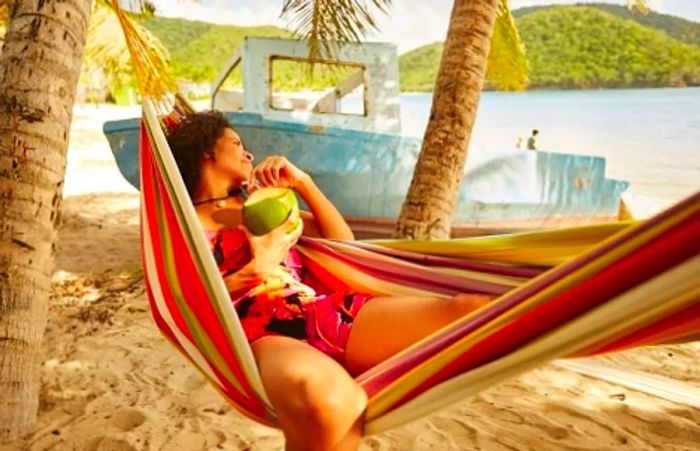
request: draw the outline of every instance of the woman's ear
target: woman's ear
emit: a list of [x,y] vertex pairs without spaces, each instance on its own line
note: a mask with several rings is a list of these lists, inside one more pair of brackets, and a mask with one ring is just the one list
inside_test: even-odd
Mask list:
[[225,149],[220,148],[222,147],[222,141],[220,138],[219,140],[215,141],[213,145],[209,149],[204,152],[204,155],[205,159],[209,159],[214,160],[216,159],[216,154],[217,152],[225,150]]

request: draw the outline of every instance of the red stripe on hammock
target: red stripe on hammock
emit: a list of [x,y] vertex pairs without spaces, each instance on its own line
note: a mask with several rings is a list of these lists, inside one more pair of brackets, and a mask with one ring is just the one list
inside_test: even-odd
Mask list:
[[700,297],[694,304],[670,315],[659,321],[598,349],[591,350],[588,354],[597,353],[604,353],[623,350],[639,346],[655,345],[665,343],[679,342],[696,335],[700,330]]
[[[266,411],[248,383],[240,366],[222,324],[211,303],[199,273],[191,256],[191,252],[184,237],[164,184],[150,155],[146,156],[146,152],[152,152],[146,131],[142,131],[142,147],[142,161],[142,168],[152,167],[150,173],[156,180],[149,179],[142,190],[154,189],[151,183],[155,182],[162,201],[162,208],[171,238],[170,244],[175,258],[174,266],[176,271],[176,278],[185,302],[223,358],[225,363],[245,392],[246,396],[242,396],[236,388],[210,363],[209,367],[217,376],[223,385],[222,390],[237,404],[249,411],[252,415],[266,417]],[[159,278],[167,307],[178,327],[193,344],[194,342],[191,332],[174,299],[166,275],[166,271],[162,256],[154,252]],[[151,224],[158,225],[157,210],[154,199],[146,203]],[[152,241],[160,245],[153,249],[160,249],[161,238],[156,226],[152,226],[151,235]],[[174,337],[171,331],[168,336]]]
[[363,273],[387,282],[446,295],[452,295],[462,293],[484,293],[500,295],[512,289],[512,286],[503,284],[476,280],[466,276],[458,276],[450,274],[437,274],[432,270],[413,265],[408,267],[384,260],[378,261],[372,261],[371,256],[353,255],[348,255],[323,243],[308,240],[303,243],[309,248],[330,256],[334,259],[344,263]]
[[[163,300],[176,326],[188,340],[193,341],[189,328],[172,295],[163,259],[163,244],[160,230],[158,226],[160,222],[154,193],[158,192],[162,196],[161,187],[156,180],[155,163],[152,159],[150,145],[145,127],[143,125],[141,129],[140,145],[142,208],[148,221],[148,230],[151,241],[151,250],[155,274],[149,273],[147,265],[144,267],[147,277],[156,277],[161,290]],[[152,307],[158,309],[157,305],[153,302]],[[143,223],[141,227],[147,227]],[[149,252],[144,248],[143,252]],[[170,336],[174,337],[171,331]]]
[[[401,399],[393,408],[415,397],[429,388],[449,378],[494,360],[515,350],[543,333],[550,331],[592,308],[605,302],[629,288],[637,285],[679,263],[700,251],[696,238],[700,232],[700,214],[695,214],[589,279],[517,318],[480,342],[431,376]],[[373,386],[368,393],[371,397],[381,386]]]

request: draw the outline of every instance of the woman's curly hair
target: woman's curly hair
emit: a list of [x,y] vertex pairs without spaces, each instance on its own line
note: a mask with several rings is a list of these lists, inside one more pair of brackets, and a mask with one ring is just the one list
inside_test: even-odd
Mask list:
[[189,194],[192,198],[200,182],[203,158],[206,153],[212,151],[217,141],[223,134],[225,129],[230,127],[228,120],[224,114],[219,111],[212,110],[194,113],[187,116],[180,125],[168,134],[167,140]]

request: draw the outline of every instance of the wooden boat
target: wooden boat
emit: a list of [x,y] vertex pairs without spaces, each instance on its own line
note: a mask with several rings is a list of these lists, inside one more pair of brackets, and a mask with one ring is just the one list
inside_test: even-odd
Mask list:
[[[258,160],[273,154],[286,156],[307,172],[347,218],[359,237],[382,237],[390,234],[408,188],[421,144],[420,139],[402,134],[399,105],[398,59],[395,45],[383,43],[370,43],[342,46],[333,61],[313,61],[314,65],[337,66],[336,77],[328,88],[294,93],[276,90],[276,82],[289,73],[289,65],[310,63],[306,41],[247,37],[219,74],[212,87],[211,107],[226,112],[232,124]],[[504,149],[470,156],[456,209],[454,236],[475,235],[486,230],[542,228],[616,220],[620,206],[620,196],[628,186],[627,182],[605,178],[605,158],[570,154]],[[121,172],[134,186],[138,187],[138,140],[139,118],[104,123],[104,130]],[[236,73],[242,78],[242,89],[227,88],[227,80],[239,78]]]

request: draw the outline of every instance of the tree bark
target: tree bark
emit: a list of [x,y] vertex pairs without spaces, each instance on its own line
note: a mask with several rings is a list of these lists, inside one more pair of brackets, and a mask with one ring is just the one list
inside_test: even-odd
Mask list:
[[30,432],[36,420],[40,387],[41,343],[46,323],[55,240],[60,219],[69,130],[90,9],[90,0],[15,0],[11,6],[10,21],[0,57],[0,441],[18,438]]
[[463,175],[467,152],[486,71],[486,63],[499,0],[455,0],[436,83],[430,117],[410,187],[402,208],[395,232],[396,238],[423,239],[449,239],[456,201]]

